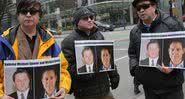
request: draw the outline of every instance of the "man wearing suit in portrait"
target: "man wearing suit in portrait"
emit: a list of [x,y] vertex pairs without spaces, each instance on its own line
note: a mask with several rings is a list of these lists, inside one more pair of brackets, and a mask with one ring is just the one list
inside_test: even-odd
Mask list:
[[150,41],[147,45],[147,49],[146,47],[147,51],[147,58],[145,58],[145,59],[140,61],[140,65],[147,66],[158,66],[160,64],[159,53],[160,49],[159,44],[157,40],[150,40]]
[[109,71],[115,68],[113,66],[112,68],[111,61],[111,54],[108,48],[102,48],[101,51],[101,58],[102,66],[100,67],[100,71]]
[[13,83],[16,90],[16,92],[11,93],[9,96],[15,99],[33,99],[32,92],[30,86],[30,77],[28,72],[24,69],[17,69],[15,73],[13,75]]
[[82,51],[82,60],[84,64],[82,67],[78,68],[78,72],[81,73],[93,73],[95,71],[94,64],[94,57],[92,49],[88,47],[85,47]]
[[42,98],[47,99],[51,99],[49,98],[54,99],[55,99],[56,93],[57,93],[59,84],[58,85],[59,81],[56,79],[59,79],[59,74],[57,74],[57,72],[54,67],[49,67],[51,68],[47,68],[43,70],[41,77],[42,87],[43,85],[44,91],[38,96],[40,96],[39,99],[44,99]]
[[184,45],[182,41],[177,39],[178,40],[172,40],[170,44],[168,49],[170,60],[169,67],[175,68],[179,68],[183,69],[184,67],[184,57],[183,59],[185,51],[184,49]]

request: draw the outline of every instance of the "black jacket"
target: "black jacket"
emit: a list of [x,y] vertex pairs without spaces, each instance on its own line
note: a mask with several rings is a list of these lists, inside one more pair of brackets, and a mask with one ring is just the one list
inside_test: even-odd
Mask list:
[[183,72],[182,70],[174,69],[170,74],[166,74],[162,72],[158,69],[157,68],[143,67],[138,66],[139,62],[140,50],[141,37],[141,33],[145,33],[147,32],[154,33],[158,32],[159,33],[163,32],[176,31],[180,31],[184,30],[184,26],[175,18],[171,17],[168,15],[162,12],[157,10],[158,15],[156,19],[154,20],[149,29],[149,31],[146,30],[144,26],[141,22],[139,23],[131,30],[130,35],[130,40],[128,52],[129,58],[130,71],[131,75],[135,76],[143,85],[145,87],[150,88],[154,90],[159,90],[166,91],[173,90],[173,89],[181,87],[183,82],[184,82]]
[[77,75],[76,66],[75,50],[74,45],[74,41],[77,40],[104,40],[104,38],[102,34],[96,29],[96,30],[90,33],[90,35],[88,35],[84,32],[77,29],[74,30],[69,36],[64,39],[61,46],[62,46],[62,50],[65,56],[68,61],[69,65],[68,69],[71,75],[72,80],[72,84],[71,93],[74,92],[74,96],[80,97],[95,96],[102,96],[107,94],[110,90],[110,87],[111,85],[112,89],[118,88],[117,87],[119,83],[119,75],[117,72],[117,70],[115,71],[99,73],[88,74],[82,75]]

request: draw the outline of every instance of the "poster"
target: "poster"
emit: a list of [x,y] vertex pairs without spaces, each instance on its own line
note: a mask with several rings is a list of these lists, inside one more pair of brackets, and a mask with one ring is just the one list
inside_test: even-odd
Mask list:
[[5,94],[12,97],[16,99],[18,99],[18,97],[26,99],[47,99],[52,96],[54,96],[59,89],[60,73],[60,58],[50,58],[52,59],[47,59],[37,60],[39,59],[31,60],[8,60],[4,61],[4,78],[5,84],[4,82],[5,90]]
[[177,31],[179,32],[175,32],[157,33],[142,33],[141,36],[141,42],[140,55],[140,59],[139,64],[140,66],[151,67],[157,67],[163,65],[170,68],[183,69],[184,69],[184,64],[185,42],[185,31]]
[[76,65],[77,73],[77,74],[82,75],[80,74],[85,74],[101,72],[111,71],[115,70],[114,63],[114,51],[113,47],[114,43],[112,40],[81,40],[79,41],[75,41],[75,49],[76,61],[77,67]]

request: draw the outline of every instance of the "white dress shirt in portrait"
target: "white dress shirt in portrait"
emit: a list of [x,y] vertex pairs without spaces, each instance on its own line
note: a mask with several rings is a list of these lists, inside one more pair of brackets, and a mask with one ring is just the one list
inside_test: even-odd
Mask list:
[[53,97],[55,97],[57,91],[56,88],[55,89],[51,96],[47,96],[49,95],[45,92],[44,97],[43,99],[47,99]]
[[92,73],[93,71],[93,64],[87,65],[89,64],[84,65],[86,66],[86,69],[88,73]]
[[149,66],[157,66],[158,64],[157,65],[158,59],[158,57],[153,59],[151,58],[149,58]]
[[21,96],[23,93],[24,99],[27,99],[29,90],[29,87],[27,90],[23,92],[17,91],[18,99],[22,99],[22,96]]
[[181,62],[181,63],[175,66],[175,65],[170,62],[169,68],[170,67],[183,69],[181,68],[184,68],[184,61]]
[[103,69],[104,71],[111,70],[111,66],[110,64],[109,68],[105,68],[105,66],[103,66]]

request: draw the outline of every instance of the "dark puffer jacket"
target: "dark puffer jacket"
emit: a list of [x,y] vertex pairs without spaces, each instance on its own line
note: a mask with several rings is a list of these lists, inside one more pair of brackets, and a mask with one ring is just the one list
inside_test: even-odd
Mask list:
[[89,74],[81,75],[77,75],[76,66],[75,50],[74,45],[74,41],[77,40],[104,40],[104,38],[102,34],[96,29],[88,35],[84,32],[77,29],[62,41],[62,50],[69,64],[69,68],[68,69],[71,75],[72,81],[71,93],[74,92],[74,96],[81,97],[85,97],[103,96],[110,92],[110,87],[111,85],[112,89],[118,88],[117,87],[119,83],[119,75],[117,72],[117,70],[115,71],[101,73]]
[[167,74],[166,74],[162,72],[159,69],[155,68],[150,68],[137,66],[139,65],[140,48],[141,38],[141,33],[147,33],[145,32],[155,33],[159,33],[173,31],[182,31],[184,30],[184,26],[175,18],[171,17],[168,15],[160,11],[157,11],[158,15],[151,25],[151,26],[148,31],[146,30],[145,26],[141,23],[139,23],[131,30],[130,35],[130,42],[128,51],[129,57],[130,72],[132,76],[134,76],[142,83],[144,87],[150,88],[159,92],[159,90],[163,91],[167,91],[174,90],[177,88],[183,87],[182,86],[183,81],[184,83],[184,79],[182,70],[174,69],[171,73]]

